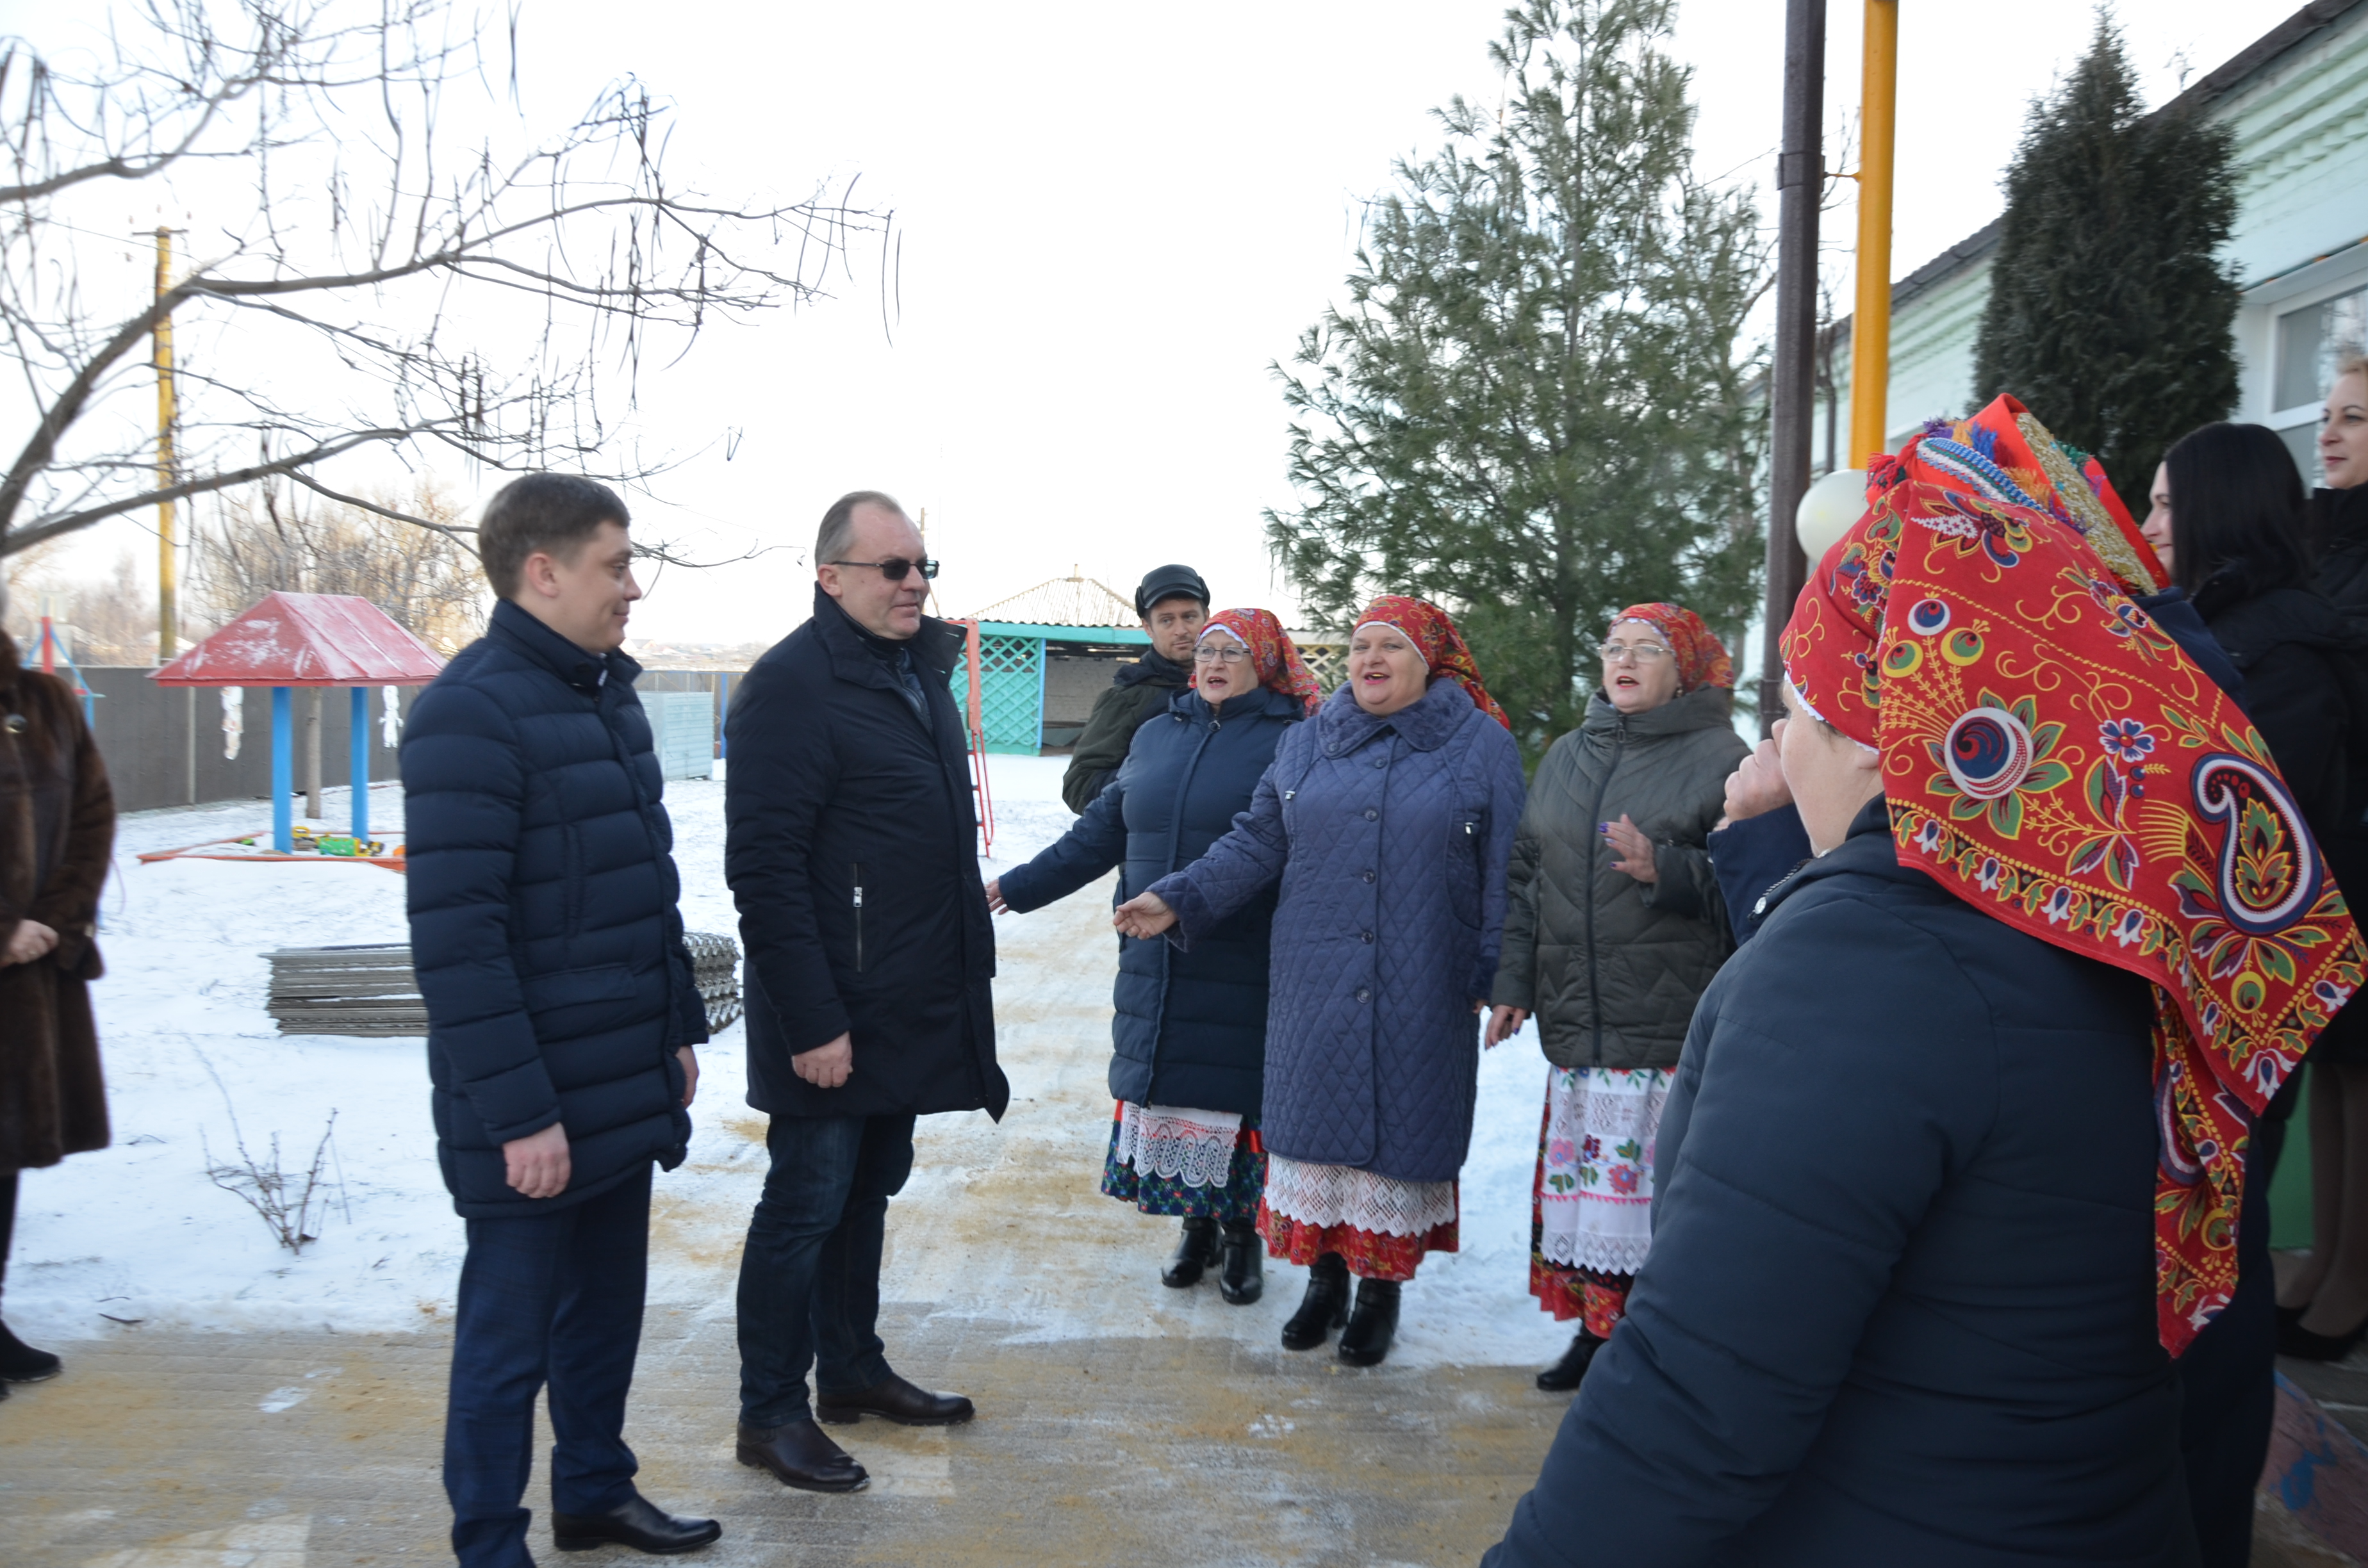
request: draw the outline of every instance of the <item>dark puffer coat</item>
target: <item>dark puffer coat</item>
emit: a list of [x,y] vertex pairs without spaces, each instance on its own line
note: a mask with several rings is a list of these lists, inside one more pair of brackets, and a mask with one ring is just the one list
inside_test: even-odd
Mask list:
[[2368,649],[2368,632],[2353,627],[2336,606],[2317,591],[2295,588],[2252,592],[2240,562],[2216,574],[2195,593],[2192,605],[2244,681],[2244,710],[2262,735],[2313,831],[2323,840],[2342,825],[2342,807],[2349,787],[2347,752],[2358,744],[2360,726],[2368,725],[2368,694],[2362,691],[2360,669]]
[[1076,744],[1062,783],[1063,799],[1072,811],[1082,814],[1113,779],[1127,756],[1133,736],[1144,725],[1166,711],[1175,694],[1190,687],[1192,670],[1148,648],[1135,662],[1120,665],[1110,687],[1098,697]]
[[[1304,714],[1297,698],[1258,687],[1212,710],[1196,690],[1175,694],[1165,716],[1138,729],[1123,767],[1063,840],[1000,878],[1002,897],[1014,911],[1033,910],[1071,893],[1122,863],[1121,901],[1201,857],[1247,807],[1287,729]],[[1109,1088],[1116,1099],[1259,1116],[1269,999],[1269,938],[1276,895],[1269,889],[1181,950],[1167,940],[1121,937]]]
[[[539,1212],[584,1201],[658,1162],[670,1169],[684,1158],[689,1129],[678,1048],[707,1040],[705,1015],[683,939],[670,827],[649,723],[632,685],[640,666],[623,653],[589,654],[507,599],[496,603],[485,636],[462,650],[420,696],[400,742],[408,855],[407,897],[415,967],[429,1016],[428,1057],[441,1170],[461,1216],[484,1219]],[[507,1185],[503,1143],[564,1123],[571,1149],[571,1185],[555,1198],[529,1200]]]
[[30,963],[0,965],[0,1175],[57,1164],[64,1155],[107,1147],[110,1133],[99,1051],[86,985],[104,972],[94,935],[99,895],[109,868],[115,813],[107,771],[72,690],[51,675],[19,668],[14,642],[0,631],[0,945],[6,945],[21,921],[33,919],[59,933],[55,948]]
[[2314,491],[2307,505],[2309,533],[2318,562],[2312,585],[2363,630],[2368,631],[2368,484],[2342,490],[2320,488]]
[[[2343,490],[2315,490],[2309,506],[2311,535],[2320,552],[2313,587],[2337,608],[2352,631],[2368,639],[2368,484]],[[2323,826],[2315,823],[2339,885],[2357,900],[2366,896],[2352,890],[2368,890],[2368,736],[2354,735],[2348,757],[2343,798],[2334,821]],[[2368,1006],[2347,1006],[2313,1049],[2320,1060],[2340,1059],[2349,1064],[2368,1063]],[[2356,652],[2351,665],[2356,674],[2368,665]]]
[[[762,656],[739,683],[729,716],[726,875],[738,907],[746,958],[749,1105],[774,1116],[923,1115],[985,1108],[999,1119],[1010,1092],[996,1060],[991,991],[995,944],[977,861],[976,826],[964,731],[948,685],[963,633],[934,618],[903,643],[867,634],[818,586],[812,618]],[[790,1058],[830,1042],[851,1033],[853,1074],[835,1090],[798,1079]]]
[[[1704,842],[1722,814],[1725,781],[1749,749],[1732,727],[1732,692],[1705,687],[1637,715],[1625,715],[1599,693],[1581,727],[1557,740],[1538,768],[1512,848],[1502,957],[1491,999],[1534,1013],[1546,1059],[1559,1068],[1665,1069],[1675,1065],[1697,1000],[1731,949],[1724,903]],[[1617,858],[1598,828],[1626,814],[1655,843],[1656,882],[1645,883],[1612,867]]]
[[1766,920],[1705,993],[1685,1047],[1659,1133],[1653,1244],[1617,1333],[1598,1356],[1491,1567],[1914,1564],[1918,1568],[2183,1568],[2198,1560],[2180,1474],[2179,1389],[2157,1336],[2152,1210],[2156,1163],[2148,988],[2137,978],[2014,931],[1897,861],[1881,801],[1859,815],[1846,842],[1781,884]]
[[1289,730],[1243,818],[1197,862],[1151,887],[1179,916],[1170,940],[1195,944],[1278,881],[1263,1122],[1266,1148],[1289,1159],[1360,1168],[1403,1182],[1452,1179],[1469,1151],[1478,1052],[1474,1001],[1485,998],[1496,973],[1505,903],[1505,868],[1525,790],[1513,738],[1451,680],[1437,679],[1416,704],[1383,719],[1365,712],[1343,685],[1311,721]]

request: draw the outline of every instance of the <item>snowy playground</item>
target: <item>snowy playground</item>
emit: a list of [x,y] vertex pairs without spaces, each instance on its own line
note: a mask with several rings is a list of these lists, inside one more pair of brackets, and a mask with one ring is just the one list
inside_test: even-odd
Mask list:
[[[26,1175],[16,1257],[7,1285],[11,1320],[28,1339],[61,1348],[163,1331],[404,1333],[449,1322],[463,1237],[438,1175],[420,1040],[281,1035],[266,1011],[268,953],[277,948],[405,940],[403,876],[362,862],[139,861],[140,854],[237,835],[269,824],[268,801],[133,813],[121,821],[100,937],[108,973],[93,990],[110,1090],[114,1146]],[[1270,1264],[1266,1301],[1246,1309],[1224,1306],[1212,1289],[1169,1292],[1156,1282],[1173,1223],[1139,1216],[1095,1191],[1111,1108],[1103,1082],[1114,957],[1104,885],[1035,915],[999,917],[998,1030],[1015,1098],[1000,1128],[980,1114],[924,1119],[915,1177],[892,1210],[884,1300],[1012,1326],[1006,1342],[1214,1335],[1269,1350],[1298,1296],[1300,1270]],[[1568,1337],[1527,1296],[1528,1193],[1545,1066],[1526,1035],[1484,1058],[1474,1149],[1463,1174],[1463,1252],[1429,1258],[1409,1293],[1394,1364],[1529,1367],[1550,1362]],[[728,1322],[739,1242],[764,1174],[763,1119],[745,1106],[739,1025],[703,1049],[690,1162],[658,1180],[651,1300]],[[688,929],[737,935],[723,875],[724,787],[720,778],[668,785]],[[1060,758],[995,757],[996,835],[989,876],[1047,846],[1073,819],[1058,799]],[[322,1155],[309,1244],[291,1253],[254,1210],[208,1173],[252,1164],[302,1177]],[[391,844],[402,836],[401,789],[381,784],[371,791],[372,832]],[[344,790],[324,799],[326,825],[347,820]]]

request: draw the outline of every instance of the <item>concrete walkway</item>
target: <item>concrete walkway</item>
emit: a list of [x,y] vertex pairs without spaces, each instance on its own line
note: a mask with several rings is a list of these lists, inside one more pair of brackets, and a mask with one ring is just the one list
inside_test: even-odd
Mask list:
[[[982,1415],[964,1428],[913,1432],[874,1420],[837,1433],[875,1478],[866,1493],[832,1498],[789,1491],[732,1457],[736,1369],[732,1303],[739,1237],[762,1167],[762,1119],[735,1113],[659,1187],[650,1312],[628,1435],[642,1457],[644,1492],[672,1509],[723,1518],[726,1538],[699,1561],[721,1564],[1458,1564],[1476,1562],[1531,1481],[1567,1402],[1534,1391],[1530,1377],[1562,1336],[1546,1323],[1515,1324],[1518,1364],[1454,1364],[1448,1283],[1408,1288],[1411,1351],[1372,1371],[1281,1350],[1275,1336],[1298,1296],[1300,1271],[1276,1267],[1265,1302],[1227,1308],[1211,1286],[1172,1293],[1156,1280],[1174,1224],[1138,1216],[1094,1190],[1107,1133],[1108,900],[1090,892],[1002,929],[1001,1044],[1021,1097],[999,1129],[981,1117],[926,1120],[915,1181],[892,1210],[884,1334],[896,1367],[919,1383],[971,1393]],[[449,1561],[438,1465],[449,1335],[430,1321],[417,1334],[193,1333],[129,1326],[102,1340],[66,1345],[67,1374],[0,1404],[0,1556],[13,1568],[259,1568]],[[729,1050],[717,1051],[715,1087],[737,1089]],[[540,1517],[546,1501],[540,1470],[526,1497]]]
[[[734,1030],[707,1053],[710,1094],[692,1162],[658,1184],[650,1312],[629,1431],[647,1494],[671,1509],[721,1517],[725,1540],[697,1561],[717,1564],[1471,1564],[1499,1535],[1567,1406],[1529,1381],[1565,1337],[1519,1296],[1519,1246],[1467,1233],[1464,1255],[1434,1260],[1406,1293],[1406,1325],[1389,1366],[1353,1371],[1326,1353],[1285,1354],[1275,1339],[1299,1292],[1300,1270],[1273,1268],[1266,1301],[1232,1309],[1209,1286],[1177,1293],[1156,1283],[1173,1222],[1142,1218],[1095,1191],[1110,1112],[1105,1087],[1110,958],[1106,898],[1089,891],[1038,915],[1002,922],[998,1023],[1016,1101],[999,1128],[981,1116],[925,1120],[915,1179],[892,1210],[883,1332],[898,1369],[922,1384],[970,1392],[982,1416],[964,1428],[913,1432],[876,1421],[836,1431],[874,1476],[868,1492],[837,1498],[790,1492],[732,1458],[737,1370],[732,1305],[740,1237],[763,1170],[763,1119],[725,1103],[741,1083]],[[438,1464],[449,1336],[432,1290],[412,1332],[202,1332],[108,1324],[106,1337],[64,1343],[66,1375],[0,1402],[0,1562],[10,1568],[293,1568],[450,1561]],[[2257,1565],[2348,1564],[2265,1495]],[[2357,1370],[2307,1370],[2312,1392],[2348,1419],[2368,1400]],[[1467,1167],[1468,1201],[1525,1173]],[[546,1494],[539,1468],[526,1502],[541,1516]],[[613,1548],[590,1562],[638,1561]]]

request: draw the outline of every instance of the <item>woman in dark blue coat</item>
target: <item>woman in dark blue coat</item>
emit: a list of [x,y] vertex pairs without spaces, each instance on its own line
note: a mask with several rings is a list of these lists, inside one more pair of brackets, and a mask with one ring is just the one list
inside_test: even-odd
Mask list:
[[[1161,1278],[1174,1289],[1196,1284],[1223,1244],[1222,1295],[1235,1305],[1257,1301],[1263,1286],[1256,1219],[1266,1164],[1259,1138],[1272,892],[1238,910],[1187,952],[1162,941],[1121,937],[1109,1087],[1119,1103],[1101,1190],[1148,1213],[1182,1217],[1183,1238]],[[1268,767],[1286,730],[1314,709],[1321,692],[1276,617],[1262,609],[1230,609],[1211,618],[1196,646],[1193,686],[1137,731],[1117,777],[1059,842],[987,886],[991,907],[1026,913],[1064,897],[1122,865],[1121,901],[1193,860],[1227,832]]]
[[2362,977],[2362,947],[2293,799],[2243,712],[2117,586],[2109,558],[2146,570],[2115,518],[2054,506],[2021,488],[2054,470],[2008,398],[1983,417],[1920,436],[1873,472],[1872,512],[1826,556],[1786,627],[1782,768],[1816,857],[1765,893],[1757,932],[1714,980],[1695,1015],[1660,1129],[1651,1256],[1490,1568],[1896,1563],[1947,1568],[2040,1564],[2193,1568],[2200,1551],[2181,1474],[2179,1358],[2235,1292],[2248,1122]]

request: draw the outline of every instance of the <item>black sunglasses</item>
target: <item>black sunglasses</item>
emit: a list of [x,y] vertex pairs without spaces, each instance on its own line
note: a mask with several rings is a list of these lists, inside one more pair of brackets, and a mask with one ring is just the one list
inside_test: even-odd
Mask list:
[[924,580],[933,580],[939,574],[939,562],[932,559],[912,560],[893,557],[877,562],[829,561],[821,563],[837,566],[859,566],[878,569],[888,582],[902,582],[911,570],[917,566]]

